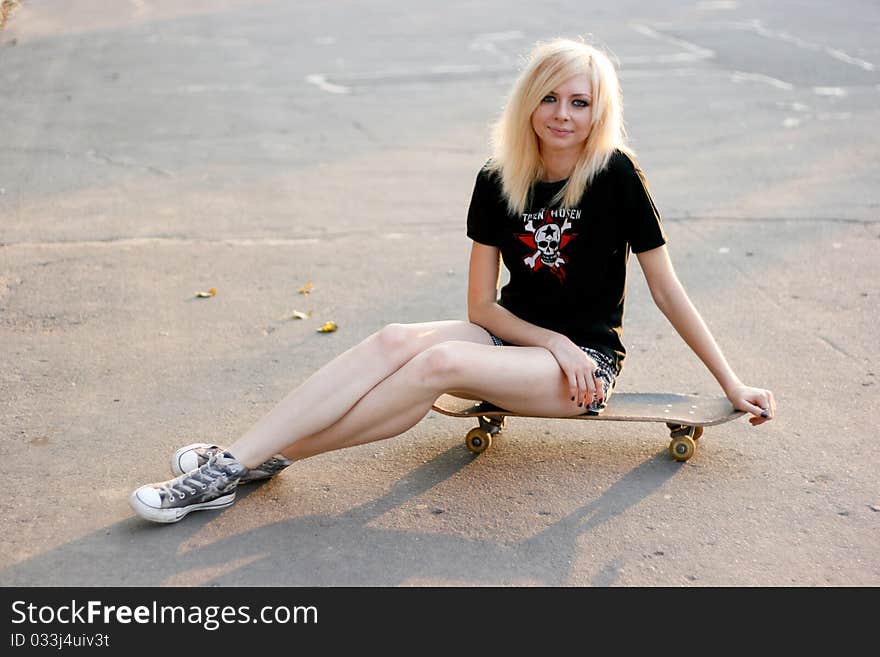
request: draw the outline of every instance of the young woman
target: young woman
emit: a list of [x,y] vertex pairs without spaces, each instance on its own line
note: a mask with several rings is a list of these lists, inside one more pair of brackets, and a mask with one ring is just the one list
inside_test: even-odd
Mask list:
[[[630,251],[636,253],[656,305],[717,380],[735,408],[752,413],[751,424],[758,425],[775,417],[775,400],[770,390],[746,386],[736,376],[677,278],[666,249],[666,238],[644,177],[631,151],[625,146],[620,89],[614,66],[602,52],[581,42],[560,39],[537,45],[514,86],[494,133],[494,154],[477,176],[467,220],[467,234],[472,240],[468,293],[468,320],[388,325],[315,372],[229,447],[198,443],[181,448],[172,457],[173,480],[141,486],[131,494],[130,503],[139,515],[157,522],[176,522],[191,511],[226,507],[234,502],[236,485],[273,476],[294,461],[333,450],[400,435],[421,420],[441,393],[483,400],[525,415],[559,417],[601,412],[610,395],[626,354],[621,339],[626,267]],[[502,257],[511,277],[496,297]]]

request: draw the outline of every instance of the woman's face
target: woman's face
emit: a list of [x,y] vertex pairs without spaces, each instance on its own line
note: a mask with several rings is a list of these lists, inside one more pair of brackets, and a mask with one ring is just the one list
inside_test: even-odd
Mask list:
[[592,121],[592,92],[590,78],[584,73],[569,78],[546,95],[531,116],[532,127],[539,139],[542,155],[554,151],[565,151],[582,148],[584,142],[589,135]]

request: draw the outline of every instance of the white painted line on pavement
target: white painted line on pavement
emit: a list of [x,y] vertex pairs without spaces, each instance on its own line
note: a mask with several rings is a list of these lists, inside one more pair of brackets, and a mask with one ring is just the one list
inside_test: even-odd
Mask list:
[[838,49],[826,48],[826,52],[833,57],[847,63],[855,65],[867,71],[875,71],[875,65],[868,61],[853,57]]
[[322,239],[316,238],[239,238],[205,239],[182,237],[156,237],[114,238],[103,240],[80,240],[45,242],[15,242],[2,244],[3,248],[81,248],[85,247],[96,248],[125,248],[137,246],[164,244],[179,245],[225,245],[250,247],[255,246],[294,246],[320,243]]
[[627,63],[686,61],[698,61],[715,58],[715,52],[711,50],[690,42],[667,35],[661,33],[648,26],[639,24],[630,24],[631,28],[640,34],[681,47],[686,52],[666,55],[627,58]]
[[485,52],[497,56],[503,56],[503,54],[498,48],[496,44],[501,42],[518,40],[524,37],[523,32],[517,30],[515,31],[485,33],[476,35],[468,46],[470,50]]
[[345,94],[350,93],[351,89],[347,87],[328,82],[326,76],[319,74],[313,74],[306,76],[306,81],[329,93],[340,94]]
[[790,90],[794,88],[792,84],[763,74],[735,71],[731,76],[731,80],[735,82],[753,81],[768,84],[782,90]]
[[848,95],[845,89],[841,87],[813,87],[813,90],[817,95],[828,96],[842,97]]
[[780,30],[774,30],[767,27],[759,20],[755,19],[750,21],[729,24],[734,28],[752,30],[762,36],[780,41],[788,42],[803,48],[816,51],[821,51],[842,62],[859,67],[867,71],[873,71],[877,69],[873,63],[850,55],[840,49],[817,44]]
[[696,8],[699,10],[731,10],[739,8],[738,2],[731,0],[708,0],[710,1],[698,2]]

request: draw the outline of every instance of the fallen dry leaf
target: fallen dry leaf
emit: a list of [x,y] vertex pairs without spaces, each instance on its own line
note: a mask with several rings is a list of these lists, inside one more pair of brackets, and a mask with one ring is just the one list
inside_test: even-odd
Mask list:
[[211,288],[210,290],[197,292],[195,296],[198,298],[207,298],[215,296],[217,293],[217,288]]
[[338,328],[337,324],[333,321],[326,321],[316,332],[335,332]]
[[306,295],[310,293],[313,288],[313,283],[310,281],[303,286],[301,287],[297,290],[300,294],[302,294]]
[[4,28],[13,9],[15,9],[21,6],[20,0],[3,0],[0,6],[0,29]]

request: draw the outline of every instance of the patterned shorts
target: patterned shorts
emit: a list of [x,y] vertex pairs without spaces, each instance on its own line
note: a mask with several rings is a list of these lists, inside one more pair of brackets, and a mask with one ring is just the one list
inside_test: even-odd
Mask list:
[[[598,377],[603,383],[603,401],[600,405],[594,401],[587,408],[584,414],[597,415],[604,410],[616,384],[616,375],[617,371],[612,360],[605,353],[593,348],[579,345],[579,348],[597,363],[597,368],[599,373]],[[510,343],[508,343],[490,332],[490,336],[495,346],[515,346]]]

